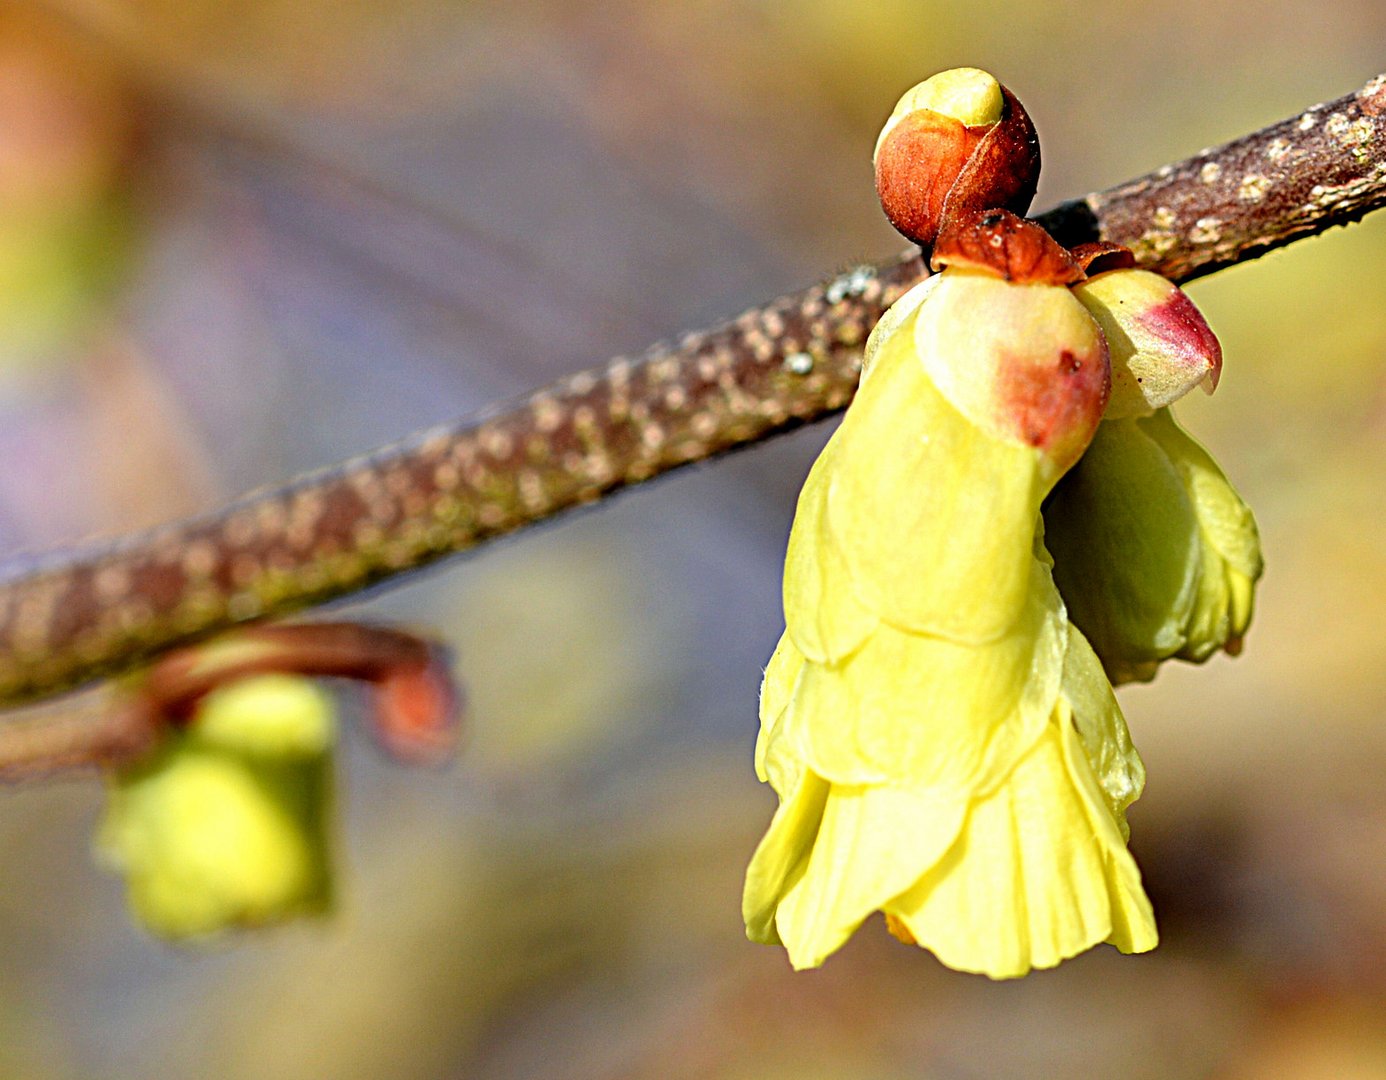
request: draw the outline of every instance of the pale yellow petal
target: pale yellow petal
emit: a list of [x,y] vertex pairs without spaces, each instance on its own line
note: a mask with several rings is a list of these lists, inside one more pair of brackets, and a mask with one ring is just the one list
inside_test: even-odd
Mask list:
[[1021,617],[1004,637],[984,645],[968,645],[880,625],[857,651],[834,665],[804,664],[775,736],[788,741],[793,755],[836,783],[907,783],[916,787],[953,789],[961,797],[993,788],[1035,741],[1047,721],[1057,697],[1068,639],[1062,605],[1045,566],[1032,558],[1030,590]]
[[[1021,615],[1029,582],[1031,544],[1043,494],[1039,453],[1031,448],[997,441],[960,415],[932,386],[916,356],[909,324],[936,303],[933,296],[881,347],[871,379],[864,383],[836,436],[827,500],[830,537],[840,545],[860,604],[901,629],[931,633],[962,642],[987,642],[1004,635]],[[791,631],[807,655],[813,656],[790,618]],[[826,538],[819,537],[819,552],[826,548]]]
[[1068,774],[1084,801],[1096,844],[1102,853],[1105,864],[1107,891],[1110,907],[1110,928],[1104,940],[1125,954],[1151,951],[1158,943],[1158,933],[1152,907],[1142,884],[1140,872],[1127,846],[1124,815],[1119,818],[1111,814],[1106,804],[1108,793],[1104,792],[1092,770],[1081,738],[1072,726],[1060,726],[1062,746]]
[[754,761],[757,777],[764,782],[769,782],[783,801],[799,788],[805,769],[804,761],[781,734],[782,723],[800,674],[806,662],[786,632],[782,637],[766,669],[762,683],[760,706],[761,724],[755,747]]
[[1258,531],[1251,512],[1208,453],[1179,426],[1167,408],[1139,421],[1143,429],[1162,446],[1180,474],[1198,518],[1203,550],[1198,596],[1188,629],[1188,644],[1177,654],[1183,658],[1200,662],[1224,646],[1235,653],[1251,619],[1255,583],[1263,569]]
[[766,738],[763,759],[765,779],[783,800],[797,789],[807,769],[804,760],[795,754],[793,748],[786,739],[778,738],[772,733]]
[[759,717],[762,730],[771,727],[788,702],[805,659],[786,631],[781,637],[764,671],[759,700]]
[[882,345],[890,339],[928,297],[941,279],[941,275],[933,274],[910,289],[881,316],[869,335],[864,349],[861,379],[865,380],[870,374]]
[[[936,867],[884,909],[902,920],[915,939],[950,967],[1003,979],[1023,975],[1033,968],[1048,968],[1106,939],[1127,951],[1142,951],[1155,945],[1154,923],[1135,868],[1083,755],[1081,741],[1072,726],[1054,723],[1017,767],[1010,781],[991,796],[974,804],[958,841]],[[1094,800],[1103,809],[1097,814],[1090,813]]]
[[1237,570],[1229,568],[1227,572],[1230,602],[1231,631],[1234,641],[1228,644],[1229,651],[1235,654],[1239,648],[1239,640],[1246,631],[1251,619],[1254,607],[1255,581]]
[[1253,580],[1259,578],[1263,565],[1258,533],[1253,514],[1207,451],[1177,423],[1170,410],[1164,409],[1139,421],[1142,428],[1161,444],[1181,473],[1197,512],[1206,538],[1232,567]]
[[1185,644],[1187,626],[1198,592],[1202,543],[1199,522],[1180,475],[1165,450],[1132,419],[1104,421],[1081,461],[1059,484],[1045,507],[1046,542],[1055,555],[1055,576],[1073,619],[1111,664],[1165,659]]
[[779,937],[775,928],[775,913],[783,895],[801,877],[818,831],[829,789],[828,783],[810,772],[803,772],[795,790],[781,802],[768,830],[755,851],[747,871],[743,895],[743,915],[750,940],[778,945]]
[[815,967],[842,945],[861,922],[929,869],[947,851],[963,821],[964,803],[904,788],[833,785],[823,810],[822,819],[806,869],[786,890],[775,918],[778,931],[795,969]]
[[939,275],[941,281],[918,312],[913,325],[915,350],[931,381],[946,401],[971,423],[998,440],[1039,452],[1048,484],[1076,462],[1096,430],[1107,402],[1110,377],[1107,346],[1095,320],[1067,288],[1045,284],[1017,284],[982,272],[948,269]]
[[1183,397],[1197,385],[1216,386],[1222,363],[1220,344],[1191,300],[1167,279],[1143,269],[1121,269],[1099,274],[1073,287],[1073,293],[1099,323],[1109,346],[1113,389],[1104,415],[1109,419],[1146,415]]
[[763,781],[767,780],[766,759],[768,744],[778,721],[789,701],[805,659],[785,632],[781,638],[765,670],[761,688],[759,710],[760,727],[755,752],[755,767],[758,778]]
[[1064,709],[1078,734],[1089,766],[1106,800],[1106,808],[1112,815],[1124,837],[1128,834],[1124,811],[1140,794],[1145,784],[1145,768],[1132,742],[1118,703],[1097,656],[1081,633],[1070,624],[1068,650],[1065,657],[1061,696]]
[[841,464],[840,450],[843,433],[839,429],[819,456],[800,494],[786,556],[782,595],[788,634],[805,657],[822,662],[839,659],[857,648],[879,621],[877,613],[861,601],[854,589],[842,548],[830,531],[827,505],[828,491]]
[[1201,545],[1201,570],[1198,580],[1197,597],[1187,625],[1187,643],[1176,654],[1182,658],[1198,662],[1204,661],[1220,649],[1232,634],[1232,618],[1233,596],[1229,581],[1226,561],[1208,539],[1205,531]]

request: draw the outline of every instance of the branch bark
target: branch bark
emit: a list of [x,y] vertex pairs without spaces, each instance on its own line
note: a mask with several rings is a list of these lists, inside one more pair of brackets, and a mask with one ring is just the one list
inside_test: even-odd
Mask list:
[[[749,445],[846,407],[855,389],[864,339],[882,311],[926,272],[915,250],[773,301],[708,331],[567,378],[515,403],[426,431],[362,457],[301,477],[282,488],[251,494],[220,510],[115,541],[12,562],[0,572],[0,706],[44,696],[137,666],[158,653],[250,620],[283,614],[345,595],[688,464]],[[1131,247],[1141,265],[1182,282],[1360,217],[1386,203],[1386,74],[1353,93],[1115,188],[1062,204],[1037,219],[1065,245],[1102,239]]]

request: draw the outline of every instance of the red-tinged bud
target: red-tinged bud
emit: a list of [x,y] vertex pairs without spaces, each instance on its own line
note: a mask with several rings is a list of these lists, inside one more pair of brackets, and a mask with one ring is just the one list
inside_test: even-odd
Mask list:
[[1199,384],[1211,393],[1218,383],[1222,361],[1220,343],[1188,296],[1163,277],[1144,270],[1120,269],[1098,274],[1074,287],[1073,292],[1100,324],[1111,350],[1112,392],[1106,416],[1111,419],[1147,415],[1174,402]]
[[1023,215],[1033,197],[1039,173],[1039,143],[1027,114],[1017,100],[988,73],[965,67],[943,72],[911,89],[901,99],[879,136],[874,156],[878,193],[889,220],[908,238],[928,248],[951,217],[970,211],[1004,207]]
[[892,225],[906,237],[926,248],[933,243],[943,219],[945,201],[963,168],[988,128],[970,128],[953,119],[929,110],[919,110],[903,118],[890,131],[876,157],[876,184],[882,207]]

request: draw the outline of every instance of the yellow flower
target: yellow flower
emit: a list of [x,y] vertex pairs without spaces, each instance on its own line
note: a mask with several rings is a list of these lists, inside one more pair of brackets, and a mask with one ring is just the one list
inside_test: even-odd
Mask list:
[[176,939],[205,935],[234,926],[258,925],[323,911],[330,903],[331,748],[334,738],[331,701],[309,680],[296,676],[274,674],[249,677],[215,690],[202,700],[187,730],[174,734],[150,756],[113,776],[108,804],[96,841],[97,855],[126,878],[131,911],[154,933]]
[[1056,559],[1055,576],[1073,620],[1087,635],[1114,683],[1152,679],[1161,661],[1176,656],[1200,663],[1221,648],[1236,654],[1251,618],[1255,583],[1263,570],[1258,535],[1252,514],[1207,452],[1176,423],[1167,406],[1199,384],[1212,391],[1221,369],[1221,351],[1216,338],[1187,297],[1171,283],[1148,272],[1126,269],[1100,274],[1074,287],[1075,294],[1102,326],[1111,351],[1113,390],[1101,426],[1079,464],[1061,481],[1045,508],[1047,542]]
[[1080,634],[1068,624],[1039,528],[1041,502],[1093,436],[1108,396],[1107,349],[1097,325],[1065,286],[1045,283],[1022,284],[955,267],[928,281],[883,321],[868,346],[869,365],[857,398],[804,485],[790,539],[784,582],[786,632],[768,666],[762,691],[757,771],[780,796],[780,807],[748,870],[743,909],[750,938],[784,945],[795,968],[818,966],[872,911],[884,910],[898,935],[926,946],[948,965],[1001,978],[1052,965],[1103,940],[1127,952],[1155,945],[1153,917],[1125,842],[1124,809],[1140,791],[1144,775],[1098,661]]

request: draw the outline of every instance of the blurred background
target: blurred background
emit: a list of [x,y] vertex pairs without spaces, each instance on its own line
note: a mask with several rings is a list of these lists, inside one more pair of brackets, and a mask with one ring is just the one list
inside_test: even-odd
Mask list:
[[[437,630],[453,644],[471,701],[465,752],[448,771],[405,771],[351,738],[341,760],[341,904],[333,919],[176,950],[131,926],[119,884],[88,856],[103,791],[91,778],[0,790],[0,1077],[742,1078],[1386,1078],[1386,497],[1386,214],[1193,285],[1227,352],[1221,390],[1180,410],[1258,512],[1269,567],[1244,657],[1176,668],[1122,698],[1150,777],[1131,829],[1164,936],[1156,953],[1125,959],[1106,947],[1014,984],[952,973],[869,924],[819,972],[793,975],[780,951],[747,944],[739,915],[742,870],[774,806],[751,772],[758,676],[781,628],[778,575],[796,491],[830,424],[656,484],[340,611]],[[1120,181],[1353,89],[1383,67],[1386,9],[1376,0],[1331,4],[924,2],[444,3],[439,0],[72,0],[0,8],[0,551],[7,553],[135,528],[192,511],[724,316],[901,245],[874,203],[869,150],[898,93],[936,69],[986,66],[1020,95],[1040,129],[1047,163],[1036,208]]]

